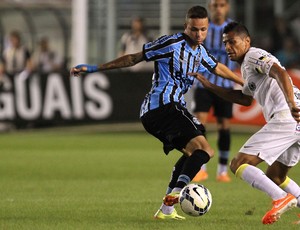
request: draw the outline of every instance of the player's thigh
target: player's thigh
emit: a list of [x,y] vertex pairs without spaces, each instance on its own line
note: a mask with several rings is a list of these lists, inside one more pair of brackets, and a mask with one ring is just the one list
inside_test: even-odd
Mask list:
[[195,112],[194,114],[197,119],[204,125],[206,125],[208,117],[208,112]]
[[230,102],[216,95],[214,95],[214,105],[213,103],[214,111],[214,116],[222,118],[228,118],[226,119],[232,118],[233,114],[232,109],[233,111],[233,103]]
[[297,142],[298,137],[294,135],[295,131],[295,124],[287,122],[271,123],[271,122],[263,126],[260,130],[250,137],[247,141],[241,148],[239,152],[245,153],[249,155],[253,155],[258,157],[265,161],[268,165],[272,165],[276,161],[282,161],[281,155]]
[[[188,110],[179,104],[175,104],[174,108],[175,109],[170,112],[170,116],[168,120],[168,125],[165,129],[165,135],[175,148],[181,151],[182,149],[186,149],[187,144],[193,139],[199,136],[204,136],[205,134],[205,129],[203,125],[198,121],[198,119],[189,113]],[[204,138],[205,139],[206,138],[202,137],[201,140]]]
[[194,100],[195,106],[193,110],[194,113],[203,112],[209,112],[210,109],[213,103],[213,100],[212,95],[208,90],[201,88],[196,88],[194,94]]

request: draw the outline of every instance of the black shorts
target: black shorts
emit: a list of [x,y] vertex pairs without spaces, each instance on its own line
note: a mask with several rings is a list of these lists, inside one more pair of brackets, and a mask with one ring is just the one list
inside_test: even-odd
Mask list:
[[171,103],[156,109],[149,111],[141,117],[142,123],[146,131],[154,136],[160,140],[163,144],[164,151],[167,155],[172,149],[176,148],[179,151],[186,147],[187,143],[192,139],[197,136],[205,134],[205,129],[203,125],[193,116],[189,113],[187,109],[181,105],[177,103]]
[[218,117],[231,118],[232,118],[232,113],[233,103],[232,103],[221,98],[208,90],[201,88],[196,88],[194,93],[194,97],[195,105],[194,112],[209,112],[210,108],[213,107],[214,111],[214,116]]

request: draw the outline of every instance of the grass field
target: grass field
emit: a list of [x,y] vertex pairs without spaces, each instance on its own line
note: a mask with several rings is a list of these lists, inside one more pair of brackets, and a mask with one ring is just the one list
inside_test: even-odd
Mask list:
[[[225,230],[256,229],[299,229],[299,226],[290,224],[297,219],[296,214],[300,211],[295,209],[283,215],[280,221],[271,226],[265,226],[261,224],[261,218],[271,205],[271,200],[265,195],[240,180],[233,178],[233,182],[228,184],[220,184],[215,181],[215,175],[217,158],[212,159],[208,166],[210,177],[208,181],[203,184],[209,188],[213,197],[213,203],[210,212],[199,218],[187,217],[187,221],[158,221],[153,219],[153,215],[159,207],[170,176],[170,171],[180,153],[173,151],[168,157],[162,153],[161,144],[155,139],[144,132],[101,132],[86,128],[73,130],[62,129],[13,132],[0,135],[0,229],[65,229],[99,229],[103,230],[124,229],[202,229]],[[232,153],[237,152],[242,143],[248,138],[250,134],[234,134],[232,141]],[[300,167],[296,166],[290,174],[299,184]],[[212,132],[207,135],[210,142],[215,147],[216,134]]]

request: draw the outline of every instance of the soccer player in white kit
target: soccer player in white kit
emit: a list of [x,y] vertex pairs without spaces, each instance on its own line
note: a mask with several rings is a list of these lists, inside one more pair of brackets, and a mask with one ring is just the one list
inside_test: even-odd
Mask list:
[[[225,89],[217,86],[211,83],[204,77],[197,73],[190,73],[194,76],[209,90],[221,97],[238,104],[250,106],[254,98],[262,107],[263,114],[267,123],[245,143],[232,161],[230,167],[232,172],[238,177],[245,181],[253,187],[267,193],[273,200],[273,208],[267,212],[262,219],[263,224],[271,224],[277,221],[283,213],[291,208],[296,206],[300,207],[300,187],[292,179],[287,176],[289,169],[297,164],[300,158],[300,92],[298,88],[294,86],[290,77],[285,69],[274,56],[262,49],[251,47],[251,41],[249,33],[245,26],[236,22],[231,22],[224,28],[223,39],[227,53],[230,59],[237,62],[241,65],[241,72],[245,83],[242,90]],[[255,166],[264,161],[269,165],[265,173]]]

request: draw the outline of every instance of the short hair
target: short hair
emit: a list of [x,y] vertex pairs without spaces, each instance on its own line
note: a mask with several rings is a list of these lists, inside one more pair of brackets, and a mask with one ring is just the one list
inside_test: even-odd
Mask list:
[[187,20],[191,18],[208,18],[208,14],[206,8],[205,8],[201,6],[195,6],[191,7],[188,11],[186,15],[186,20]]
[[250,34],[247,28],[246,27],[246,26],[239,22],[231,21],[233,22],[228,23],[224,28],[223,33],[228,34],[230,32],[234,32],[240,35],[243,34],[250,37]]
[[21,40],[21,36],[19,31],[15,30],[14,30],[10,32],[10,37],[13,37],[19,39],[17,40]]
[[[214,0],[210,0],[208,2],[210,3]],[[226,3],[229,3],[229,0],[226,0]]]

